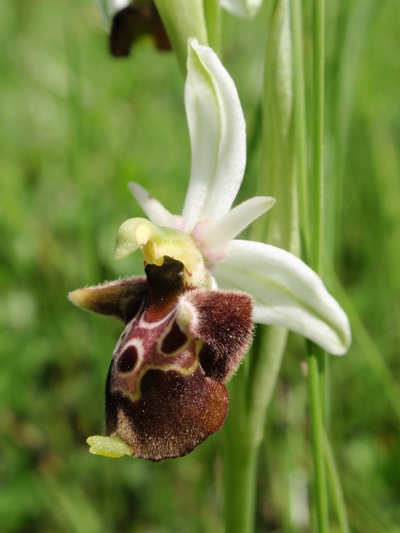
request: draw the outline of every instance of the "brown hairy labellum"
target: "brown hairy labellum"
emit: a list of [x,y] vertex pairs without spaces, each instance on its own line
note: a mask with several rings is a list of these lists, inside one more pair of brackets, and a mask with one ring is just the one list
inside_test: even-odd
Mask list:
[[228,410],[228,394],[224,384],[237,369],[250,343],[252,334],[252,300],[247,294],[235,291],[199,289],[186,290],[183,280],[184,265],[180,262],[166,257],[162,266],[146,265],[146,278],[133,278],[78,290],[70,294],[70,298],[75,304],[99,313],[113,315],[123,320],[126,326],[115,348],[106,383],[106,435],[117,436],[128,446],[130,455],[155,461],[187,454],[210,435],[221,428]]

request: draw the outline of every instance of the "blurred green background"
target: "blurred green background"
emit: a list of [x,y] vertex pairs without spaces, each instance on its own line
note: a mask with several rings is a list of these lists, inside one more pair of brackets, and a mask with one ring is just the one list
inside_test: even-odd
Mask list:
[[[116,263],[112,256],[117,227],[126,219],[141,213],[127,189],[128,180],[139,181],[175,213],[181,209],[190,166],[190,150],[183,100],[183,79],[172,54],[156,52],[148,41],[141,43],[127,61],[110,58],[99,15],[92,1],[14,0],[0,3],[0,343],[0,532],[5,533],[222,532],[221,455],[224,432],[214,435],[187,457],[155,464],[128,458],[113,460],[89,455],[86,436],[100,433],[103,425],[103,389],[110,358],[121,327],[116,321],[83,313],[65,299],[71,289],[141,272],[140,255]],[[336,268],[342,287],[335,294],[351,316],[355,340],[347,357],[329,359],[329,403],[330,431],[347,503],[352,531],[365,533],[400,532],[400,449],[399,445],[400,307],[400,97],[400,5],[398,1],[351,0],[343,3],[327,2],[327,89],[326,174],[331,182],[339,197]],[[306,392],[297,339],[292,338],[268,417],[259,473],[257,531],[308,531],[305,492],[310,463]],[[247,120],[251,159],[244,188],[253,191],[257,174],[257,131],[268,5],[253,21],[243,21],[224,15],[223,61],[237,85]],[[305,2],[305,61],[310,61],[310,1]]]

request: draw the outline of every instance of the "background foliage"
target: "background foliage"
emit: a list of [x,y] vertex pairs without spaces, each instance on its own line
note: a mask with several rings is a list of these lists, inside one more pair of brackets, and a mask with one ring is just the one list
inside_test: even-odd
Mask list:
[[[180,211],[189,172],[190,152],[183,101],[183,80],[173,55],[157,53],[147,41],[138,46],[129,60],[113,60],[108,54],[100,18],[91,0],[62,2],[15,0],[0,4],[0,228],[2,239],[0,251],[0,520],[3,533],[194,532],[221,532],[221,449],[224,431],[214,436],[187,457],[155,464],[131,459],[108,460],[88,454],[85,437],[100,432],[103,422],[103,384],[120,325],[108,319],[85,314],[69,305],[65,294],[78,287],[141,272],[140,256],[117,262],[113,260],[114,240],[119,223],[141,212],[127,191],[128,180],[140,181],[174,212]],[[400,6],[397,1],[352,0],[346,3],[327,2],[327,97],[326,170],[336,187],[326,192],[341,199],[340,227],[327,226],[337,240],[336,269],[344,288],[335,294],[351,316],[355,341],[347,357],[330,359],[329,400],[330,430],[353,531],[366,533],[400,531],[399,359],[400,284],[399,255],[400,233],[400,99],[400,57],[398,53]],[[310,460],[305,381],[302,373],[298,339],[292,338],[269,414],[259,478],[258,531],[307,531],[306,489]],[[267,7],[253,21],[245,22],[224,15],[223,62],[236,82],[246,116],[251,156],[244,185],[251,193],[257,177],[258,125]],[[305,61],[308,57],[310,2],[305,0]]]

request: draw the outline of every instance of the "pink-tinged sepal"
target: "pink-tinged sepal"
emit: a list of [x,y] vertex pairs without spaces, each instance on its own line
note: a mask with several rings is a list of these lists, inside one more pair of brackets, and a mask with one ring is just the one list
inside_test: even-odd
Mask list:
[[203,344],[198,355],[202,367],[206,375],[217,381],[226,382],[236,371],[249,347],[252,337],[253,324],[252,317],[253,304],[251,298],[248,294],[236,291],[210,290],[199,289],[184,293],[181,297],[176,310],[177,322],[181,328],[189,337],[202,340]]
[[70,292],[68,296],[69,300],[77,306],[96,313],[116,317],[127,323],[134,317],[135,317],[141,308],[144,300],[147,296],[149,289],[146,278],[142,277],[134,277],[123,279],[110,282],[106,282],[97,286],[93,286],[80,289]]

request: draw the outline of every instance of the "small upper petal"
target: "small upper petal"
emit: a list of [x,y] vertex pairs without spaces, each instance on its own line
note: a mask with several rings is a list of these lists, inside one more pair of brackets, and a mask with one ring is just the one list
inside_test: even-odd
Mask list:
[[191,39],[188,46],[188,74],[185,87],[185,102],[190,136],[192,155],[190,181],[183,211],[183,217],[186,225],[190,227],[200,220],[207,219],[216,219],[225,215],[230,209],[242,182],[246,160],[245,122],[237,91],[233,81],[212,49],[198,44],[197,40]]
[[228,244],[252,222],[271,208],[275,203],[275,199],[270,197],[254,197],[235,207],[220,219],[216,220],[201,221],[196,224],[193,230],[193,236],[200,247],[204,255],[211,261],[216,262],[222,260],[226,254]]
[[328,292],[319,276],[302,261],[288,252],[273,246],[255,242],[235,240],[231,243],[226,259],[217,264],[213,270],[213,274],[221,287],[241,289],[253,295],[255,299],[254,318],[256,322],[272,325],[283,326],[308,338],[334,355],[343,355],[348,349],[351,342],[351,336],[348,318],[337,302]]

